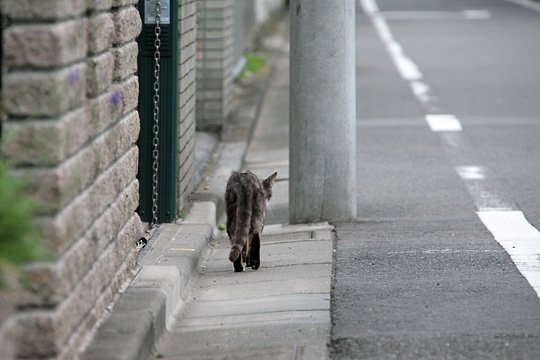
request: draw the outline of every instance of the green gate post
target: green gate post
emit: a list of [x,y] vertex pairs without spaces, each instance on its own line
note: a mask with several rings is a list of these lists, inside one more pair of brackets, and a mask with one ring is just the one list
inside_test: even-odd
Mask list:
[[[3,59],[3,45],[2,47],[0,43],[0,95],[2,91],[2,82],[3,80],[2,75],[3,69],[2,65]],[[1,1],[0,3],[0,39],[4,39],[3,38],[4,18],[1,7]],[[2,118],[0,118],[0,141],[2,137],[2,126],[3,128]],[[0,117],[2,116],[1,109],[0,110]],[[1,103],[0,105],[0,109],[2,107]],[[1,100],[1,95],[0,98]]]
[[[158,183],[158,223],[166,223],[173,222],[176,217],[176,190],[177,130],[177,121],[178,53],[178,0],[161,0],[161,46],[160,75],[159,160]],[[140,85],[138,108],[141,120],[141,130],[138,143],[140,153],[139,162],[140,202],[138,212],[143,221],[151,222],[152,216],[152,142],[154,79],[155,27],[155,0],[144,0],[139,2],[139,9],[143,22],[142,32],[138,39],[139,48],[138,65],[138,73]]]

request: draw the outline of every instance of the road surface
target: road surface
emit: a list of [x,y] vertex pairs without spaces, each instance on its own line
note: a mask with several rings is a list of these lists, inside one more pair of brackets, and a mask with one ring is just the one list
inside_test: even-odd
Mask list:
[[357,7],[358,218],[355,222],[337,224],[336,263],[332,307],[332,357],[336,359],[390,358],[411,359],[427,358],[470,359],[540,359],[540,213],[540,50],[540,12],[504,0],[359,0]]

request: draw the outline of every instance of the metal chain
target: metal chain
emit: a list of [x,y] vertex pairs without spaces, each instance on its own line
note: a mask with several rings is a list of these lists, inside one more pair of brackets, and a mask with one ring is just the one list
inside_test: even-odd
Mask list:
[[153,160],[152,167],[153,172],[152,179],[152,214],[151,227],[154,227],[158,221],[157,213],[158,209],[157,200],[158,202],[158,194],[159,146],[159,130],[160,102],[160,64],[161,52],[160,54],[161,41],[160,37],[161,33],[161,0],[156,0],[155,7],[155,18],[156,24],[155,29],[154,76],[154,82],[153,87],[154,91],[153,100],[154,105],[153,110],[153,129],[152,127],[153,137],[152,143],[153,145],[152,156]]

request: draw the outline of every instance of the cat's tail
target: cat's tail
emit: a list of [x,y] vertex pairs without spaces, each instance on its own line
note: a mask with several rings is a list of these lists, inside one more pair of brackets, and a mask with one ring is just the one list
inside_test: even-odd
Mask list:
[[251,225],[252,205],[251,203],[252,199],[251,192],[247,191],[240,191],[237,196],[236,217],[235,233],[233,235],[231,250],[229,256],[229,260],[232,262],[236,261],[240,255],[248,239],[250,226]]

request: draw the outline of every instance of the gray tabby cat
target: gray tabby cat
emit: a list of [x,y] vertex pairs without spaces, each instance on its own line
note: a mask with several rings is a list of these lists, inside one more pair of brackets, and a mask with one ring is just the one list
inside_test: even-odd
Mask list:
[[227,232],[231,242],[231,250],[229,256],[229,260],[233,263],[235,272],[240,272],[244,270],[243,263],[255,270],[259,269],[260,263],[260,241],[264,224],[265,212],[266,206],[272,195],[272,187],[277,175],[277,171],[261,182],[255,174],[248,170],[243,173],[237,172],[233,172],[228,180],[225,195],[227,222]]

